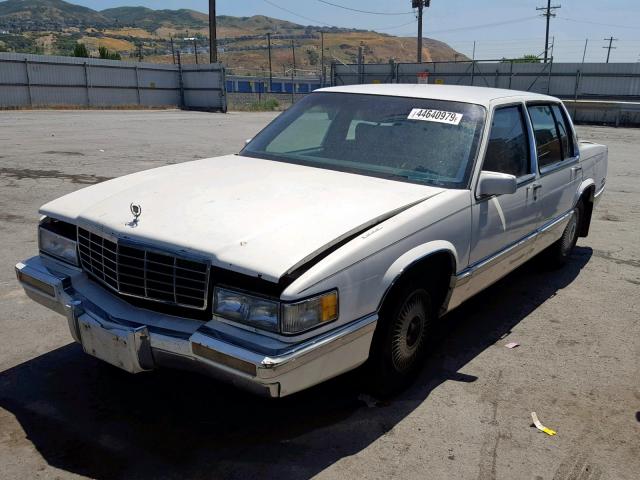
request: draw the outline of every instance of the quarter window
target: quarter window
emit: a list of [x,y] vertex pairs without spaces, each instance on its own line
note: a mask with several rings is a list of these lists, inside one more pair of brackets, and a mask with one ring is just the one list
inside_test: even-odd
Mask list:
[[543,168],[558,162],[562,161],[562,146],[556,122],[550,105],[535,105],[527,107],[529,112],[533,126],[536,143],[539,168]]
[[571,135],[571,131],[567,124],[565,115],[562,111],[559,105],[553,105],[552,108],[558,127],[561,141],[562,145],[562,149],[563,159],[570,158],[574,156],[574,150],[573,139]]
[[505,173],[520,177],[531,173],[529,143],[521,106],[512,106],[496,110],[493,117],[491,132],[484,163],[483,170]]

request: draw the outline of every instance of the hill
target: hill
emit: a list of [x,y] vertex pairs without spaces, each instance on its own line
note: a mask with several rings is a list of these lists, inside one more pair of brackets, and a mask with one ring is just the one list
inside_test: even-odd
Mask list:
[[[173,51],[179,50],[185,63],[196,62],[193,39],[201,62],[208,58],[208,15],[192,10],[156,10],[144,7],[120,7],[97,11],[60,0],[7,0],[0,3],[0,50],[47,54],[70,55],[77,42],[84,43],[94,55],[100,46],[116,51],[126,59],[137,60],[141,54],[145,61],[168,63],[174,61]],[[268,69],[267,32],[272,34],[272,66],[276,73],[288,73],[294,64],[292,42],[295,49],[295,63],[299,74],[319,72],[321,32],[324,32],[325,65],[333,61],[351,63],[357,62],[358,50],[362,45],[366,63],[386,63],[392,59],[399,62],[411,62],[415,60],[416,38],[397,37],[372,31],[343,28],[329,28],[299,24],[266,16],[236,17],[223,15],[217,17],[220,58],[233,73],[260,74]],[[466,58],[444,43],[430,39],[424,39],[423,58],[427,61],[462,59]]]
[[103,10],[99,13],[112,21],[112,26],[124,26],[137,27],[152,31],[164,26],[188,28],[204,28],[208,26],[208,15],[197,11],[185,9],[175,10],[155,10],[144,7],[120,7]]
[[76,5],[60,0],[8,0],[0,3],[0,26],[4,29],[18,28],[24,30],[34,30],[46,28],[65,26],[91,26],[96,27],[109,25],[111,21],[100,13],[89,8]]

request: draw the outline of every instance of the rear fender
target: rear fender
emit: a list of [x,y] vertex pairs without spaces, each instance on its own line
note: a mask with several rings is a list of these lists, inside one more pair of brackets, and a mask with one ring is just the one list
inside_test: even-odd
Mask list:
[[591,187],[593,187],[591,194],[590,200],[593,200],[593,194],[595,191],[595,181],[591,178],[583,180],[578,189],[574,200],[574,204],[576,204],[585,192]]

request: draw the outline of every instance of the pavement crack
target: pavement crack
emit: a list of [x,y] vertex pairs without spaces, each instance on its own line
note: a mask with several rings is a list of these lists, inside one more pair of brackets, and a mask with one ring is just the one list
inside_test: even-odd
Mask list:
[[617,264],[626,265],[638,268],[640,268],[640,260],[630,259],[622,259],[612,256],[610,252],[599,250],[593,250],[593,255],[600,258],[611,261]]

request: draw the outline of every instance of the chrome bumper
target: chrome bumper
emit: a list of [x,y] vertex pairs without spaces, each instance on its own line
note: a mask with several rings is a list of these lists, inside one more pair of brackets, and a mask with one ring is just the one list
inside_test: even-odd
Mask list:
[[[282,397],[307,388],[359,366],[367,360],[377,318],[376,314],[365,317],[314,338],[296,344],[276,345],[272,341],[263,344],[252,343],[234,336],[227,330],[217,328],[212,323],[190,322],[194,327],[173,330],[148,321],[153,313],[124,303],[106,290],[94,288],[92,299],[73,288],[76,278],[86,280],[85,273],[38,256],[16,265],[16,274],[27,295],[35,301],[65,316],[74,340],[82,345],[85,352],[132,373],[141,372],[164,366],[198,371],[258,394],[271,397]],[[120,301],[117,314],[109,313],[97,304]],[[185,320],[175,317],[176,321],[188,326]]]

